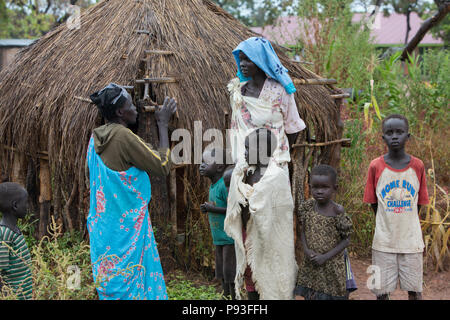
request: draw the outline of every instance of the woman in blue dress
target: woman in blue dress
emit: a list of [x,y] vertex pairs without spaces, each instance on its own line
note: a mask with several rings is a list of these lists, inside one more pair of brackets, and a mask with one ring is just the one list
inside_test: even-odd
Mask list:
[[130,95],[124,88],[113,83],[91,95],[91,99],[97,106],[107,124],[93,130],[87,151],[86,172],[90,185],[90,207],[87,223],[90,238],[91,256],[94,279],[100,299],[117,300],[134,299],[163,300],[168,298],[161,264],[147,207],[151,198],[151,187],[149,175],[157,175],[168,176],[171,166],[168,132],[168,123],[176,108],[176,100],[166,98],[163,107],[157,110],[155,114],[159,130],[160,146],[156,151],[127,127],[136,123],[137,112]]

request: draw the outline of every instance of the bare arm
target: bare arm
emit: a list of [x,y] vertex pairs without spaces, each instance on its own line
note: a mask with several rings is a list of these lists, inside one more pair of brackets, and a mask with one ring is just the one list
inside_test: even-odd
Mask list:
[[292,147],[296,140],[299,133],[298,131],[297,133],[289,134],[287,134],[287,136],[289,144],[289,148],[292,149]]
[[221,214],[226,214],[227,209],[226,208],[218,207],[213,206],[209,212]]
[[315,256],[318,254],[308,248],[304,231],[302,226],[300,233],[301,240],[303,249],[305,256],[309,259],[313,259],[311,258]]
[[350,237],[343,239],[338,245],[326,253],[313,256],[311,260],[319,265],[321,265],[341,252],[349,245],[350,241]]
[[372,203],[371,205],[373,212],[374,210],[374,212],[376,216],[378,205],[378,203]]
[[234,166],[225,170],[223,177],[224,178],[224,182],[228,192],[229,192],[229,189],[231,181],[232,173],[234,169]]

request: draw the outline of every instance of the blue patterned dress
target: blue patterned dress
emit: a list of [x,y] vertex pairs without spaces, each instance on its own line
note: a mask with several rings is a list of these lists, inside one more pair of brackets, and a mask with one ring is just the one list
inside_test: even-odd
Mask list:
[[125,171],[120,172],[109,169],[94,150],[94,138],[91,137],[87,153],[87,157],[90,179],[90,209],[87,221],[87,226],[90,237],[90,249],[94,280],[97,285],[97,291],[101,300],[126,300],[131,299],[154,300],[164,300],[168,298],[162,269],[148,210],[148,205],[151,198],[151,187],[149,177],[147,173],[133,166]]

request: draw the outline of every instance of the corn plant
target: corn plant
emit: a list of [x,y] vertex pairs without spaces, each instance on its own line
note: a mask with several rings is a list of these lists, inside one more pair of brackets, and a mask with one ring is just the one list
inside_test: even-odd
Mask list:
[[433,183],[433,193],[429,197],[429,203],[426,207],[426,211],[425,218],[421,222],[422,231],[424,235],[424,239],[426,256],[431,258],[435,267],[435,271],[445,271],[445,260],[449,257],[450,217],[448,193],[436,183],[436,178],[434,168],[434,161],[432,151],[430,145],[430,150],[432,166],[428,171],[428,175],[431,179]]

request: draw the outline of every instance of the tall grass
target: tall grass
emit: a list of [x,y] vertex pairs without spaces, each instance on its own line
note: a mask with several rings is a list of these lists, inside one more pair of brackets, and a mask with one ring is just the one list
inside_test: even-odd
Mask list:
[[[446,260],[449,256],[450,218],[448,192],[436,183],[436,179],[435,172],[433,155],[430,142],[429,144],[431,157],[432,166],[428,171],[428,175],[432,182],[432,192],[430,195],[430,201],[426,208],[425,213],[421,215],[423,218],[421,221],[422,230],[424,234],[425,250],[427,257],[430,257],[435,267],[435,271],[444,271]],[[426,259],[426,266],[428,262]]]
[[[435,270],[445,270],[449,256],[448,246],[450,234],[449,227],[450,223],[448,201],[449,177],[448,179],[449,163],[448,135],[449,131],[449,84],[450,67],[448,50],[441,51],[429,51],[419,58],[414,56],[406,65],[400,61],[398,53],[385,60],[378,60],[372,72],[373,88],[368,83],[364,94],[355,102],[350,102],[346,109],[345,136],[352,139],[352,148],[343,149],[340,176],[340,191],[338,199],[346,208],[353,220],[355,233],[352,240],[352,250],[363,255],[369,255],[374,231],[374,215],[370,207],[362,203],[364,189],[368,166],[371,160],[387,152],[387,149],[381,139],[381,119],[392,113],[401,113],[409,119],[411,138],[406,147],[407,152],[419,158],[424,162],[427,173],[428,188],[430,196],[430,204],[422,209],[420,214],[426,254]],[[374,100],[378,109],[364,107],[374,104]]]
[[[87,242],[78,235],[62,234],[61,227],[53,219],[49,229],[49,236],[44,237],[41,241],[36,241],[32,235],[36,221],[25,220],[21,223],[20,227],[23,232],[30,250],[32,261],[33,294],[32,299],[37,300],[97,300],[96,285],[93,281],[92,274],[92,267],[90,261],[90,248]],[[178,270],[172,274],[166,274],[166,283],[169,300],[218,300],[222,297],[214,285],[194,281],[189,279]],[[0,300],[17,300],[17,294],[10,288],[5,285],[0,293]],[[77,276],[80,281],[77,283]]]
[[302,50],[305,60],[313,62],[312,68],[315,73],[338,80],[339,86],[346,88],[362,89],[371,78],[366,68],[372,64],[374,50],[374,46],[371,42],[370,30],[367,26],[367,20],[356,23],[352,22],[353,13],[351,7],[352,0],[331,0],[327,1],[305,0],[298,7],[298,16],[301,29],[301,35],[296,46]]
[[[97,299],[97,295],[92,278],[92,270],[90,262],[90,255],[89,246],[78,234],[70,235],[69,233],[61,234],[61,227],[53,220],[49,227],[49,236],[45,236],[38,242],[31,236],[34,223],[26,222],[21,226],[27,241],[32,259],[33,297],[34,300],[85,300]],[[7,286],[0,295],[0,299],[10,300],[18,298]]]

